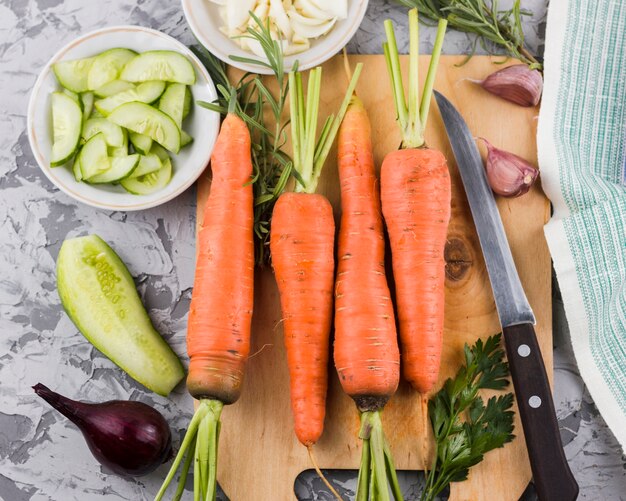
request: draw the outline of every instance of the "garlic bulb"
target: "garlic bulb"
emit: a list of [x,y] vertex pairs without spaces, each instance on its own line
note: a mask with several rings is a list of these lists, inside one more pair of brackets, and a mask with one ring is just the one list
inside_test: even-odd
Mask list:
[[512,153],[496,148],[484,138],[479,138],[484,142],[487,148],[486,170],[488,181],[493,191],[497,194],[502,196],[511,198],[521,196],[528,192],[538,176],[539,170],[522,158]]
[[525,64],[518,64],[504,68],[489,75],[485,80],[477,82],[486,90],[496,95],[514,103],[524,106],[536,106],[539,102],[543,89],[543,78],[540,72],[535,69],[531,69]]

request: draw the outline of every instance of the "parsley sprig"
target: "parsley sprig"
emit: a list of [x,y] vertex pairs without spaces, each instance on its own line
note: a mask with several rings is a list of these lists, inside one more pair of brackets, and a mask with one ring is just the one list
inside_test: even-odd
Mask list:
[[410,8],[418,8],[421,15],[432,20],[447,19],[449,26],[457,30],[478,35],[476,39],[487,51],[491,52],[488,43],[501,47],[510,56],[521,60],[531,67],[541,70],[542,66],[537,60],[527,49],[525,45],[522,23],[522,17],[532,15],[530,11],[521,8],[521,0],[515,0],[510,9],[500,9],[498,0],[397,0],[402,4]]
[[421,501],[431,501],[451,483],[466,480],[471,467],[481,462],[486,453],[502,446],[513,439],[513,394],[509,393],[489,398],[486,404],[478,392],[483,389],[502,390],[508,385],[508,365],[504,358],[504,352],[500,346],[501,334],[487,338],[484,343],[479,339],[471,348],[466,344],[464,350],[465,362],[454,377],[447,380],[441,390],[430,399],[428,406],[429,415],[436,443],[436,457],[426,480],[426,485],[421,497]]

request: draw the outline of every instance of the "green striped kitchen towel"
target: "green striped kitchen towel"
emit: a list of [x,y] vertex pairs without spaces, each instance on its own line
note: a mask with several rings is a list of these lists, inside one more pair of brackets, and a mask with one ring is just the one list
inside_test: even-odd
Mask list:
[[626,156],[626,0],[551,0],[549,6],[545,58],[545,84],[538,129],[538,152],[543,188],[555,207],[553,217],[544,228],[565,305],[574,351],[581,374],[602,415],[622,446],[626,449],[626,189],[624,185]]

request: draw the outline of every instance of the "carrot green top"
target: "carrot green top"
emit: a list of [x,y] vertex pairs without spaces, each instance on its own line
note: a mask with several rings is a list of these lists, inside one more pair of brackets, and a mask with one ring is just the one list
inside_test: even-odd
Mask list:
[[411,9],[409,13],[409,81],[408,88],[409,92],[408,105],[405,96],[397,44],[391,19],[384,22],[387,41],[383,43],[383,48],[391,81],[397,115],[397,121],[400,127],[402,135],[402,143],[401,148],[418,148],[423,146],[425,142],[424,136],[436,71],[440,56],[447,23],[445,19],[439,20],[436,38],[420,102],[418,87],[419,45],[419,36],[418,13],[417,9]]
[[296,192],[314,193],[324,164],[355,89],[363,64],[359,63],[356,68],[346,91],[344,99],[336,116],[330,115],[326,119],[319,136],[316,142],[316,132],[318,119],[322,69],[318,66],[310,71],[306,98],[304,92],[301,72],[289,72],[291,127],[294,172],[297,179]]

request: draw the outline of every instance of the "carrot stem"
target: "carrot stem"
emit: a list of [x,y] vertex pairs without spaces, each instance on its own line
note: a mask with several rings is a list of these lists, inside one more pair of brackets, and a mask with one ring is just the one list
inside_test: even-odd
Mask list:
[[429,67],[422,95],[422,100],[420,106],[420,120],[423,130],[425,130],[428,116],[436,72],[440,57],[447,25],[447,19],[441,18],[438,23],[437,33],[429,65]]
[[180,501],[184,491],[189,470],[192,462],[195,458],[195,450],[196,446],[195,442],[192,442],[186,455],[185,461],[182,468],[177,489],[171,501]]
[[384,451],[386,464],[386,468],[389,482],[390,483],[392,492],[396,500],[399,500],[403,498],[403,495],[399,483],[395,467],[389,446],[386,440],[384,442]]
[[371,464],[370,450],[369,439],[363,439],[361,461],[357,482],[357,489],[355,501],[369,501],[370,474]]
[[419,83],[418,79],[419,53],[419,32],[418,13],[417,9],[411,9],[409,13],[409,32],[410,36],[409,51],[409,95],[408,108],[406,103],[398,50],[392,20],[386,20],[384,24],[387,40],[383,45],[383,49],[386,60],[395,102],[398,124],[401,130],[402,138],[402,148],[419,148],[425,144],[424,133],[430,105],[435,76],[442,48],[447,22],[444,18],[439,21],[437,35],[426,78],[424,88],[419,102]]

